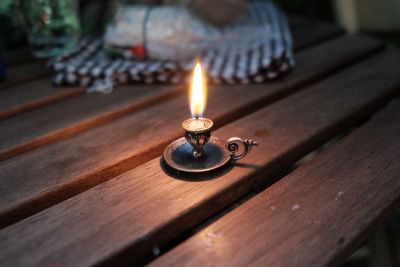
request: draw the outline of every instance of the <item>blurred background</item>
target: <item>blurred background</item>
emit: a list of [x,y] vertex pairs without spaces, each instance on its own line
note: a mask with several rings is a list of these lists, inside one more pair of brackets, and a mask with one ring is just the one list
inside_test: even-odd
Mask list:
[[[400,47],[400,0],[333,0],[329,1],[311,0],[275,0],[287,14],[294,16],[302,16],[314,19],[338,24],[350,32],[361,32],[376,36],[385,40],[388,44]],[[400,267],[400,212],[387,223],[382,227],[344,263],[344,267]],[[21,2],[29,0],[0,0],[0,50],[8,51],[27,46],[27,40],[22,23],[22,18],[20,10]],[[110,8],[113,0],[81,0],[76,2],[79,11],[80,33],[84,35],[100,35],[108,21]],[[157,3],[162,1],[152,1]]]
[[[361,31],[380,37],[395,45],[400,45],[400,0],[332,0],[328,1],[308,0],[275,0],[288,14],[305,16],[314,19],[336,23],[342,26],[347,30],[351,32]],[[25,45],[27,41],[21,23],[21,17],[18,7],[24,0],[0,0],[0,47],[3,51],[12,48],[20,47]],[[107,16],[108,7],[112,4],[113,0],[79,0],[78,5],[81,27],[82,34],[97,34],[103,30],[107,22]],[[142,0],[137,2],[150,2]],[[156,3],[163,1],[151,1]]]

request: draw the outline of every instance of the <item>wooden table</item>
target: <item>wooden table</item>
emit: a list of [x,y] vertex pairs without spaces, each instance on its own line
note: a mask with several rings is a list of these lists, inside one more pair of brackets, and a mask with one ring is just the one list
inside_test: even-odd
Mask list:
[[292,18],[297,66],[289,75],[267,84],[210,86],[207,116],[215,121],[214,135],[224,139],[234,135],[257,140],[261,144],[241,162],[211,173],[193,176],[165,171],[160,156],[167,144],[183,134],[179,124],[188,116],[186,86],[155,85],[131,85],[118,88],[109,95],[85,94],[83,88],[52,88],[43,62],[24,57],[7,56],[9,79],[0,86],[0,266],[48,266],[137,265],[147,263],[157,266],[330,266],[338,264],[347,256],[381,223],[399,207],[400,187],[400,102],[395,98],[400,88],[400,52],[392,48],[385,48],[381,41],[363,35],[346,35],[338,27]]

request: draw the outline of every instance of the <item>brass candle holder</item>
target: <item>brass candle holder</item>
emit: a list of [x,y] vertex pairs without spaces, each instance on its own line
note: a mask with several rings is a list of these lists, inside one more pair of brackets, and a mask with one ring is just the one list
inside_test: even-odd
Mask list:
[[213,125],[213,121],[209,119],[200,117],[205,108],[206,101],[205,78],[202,73],[201,66],[198,62],[194,71],[193,80],[190,93],[190,107],[193,118],[187,119],[182,123],[182,127],[185,131],[184,136],[168,145],[164,152],[164,160],[169,166],[177,170],[185,172],[204,172],[213,170],[222,166],[231,161],[236,161],[242,158],[249,153],[253,146],[257,146],[257,142],[250,140],[243,140],[237,137],[233,137],[224,142],[217,138],[211,136],[211,129]]
[[236,161],[242,158],[250,152],[253,147],[258,145],[258,143],[252,140],[244,140],[238,137],[233,137],[224,142],[215,137],[211,136],[211,129],[213,122],[210,119],[202,118],[198,119],[190,119],[186,120],[181,124],[185,132],[184,136],[168,145],[164,152],[164,159],[167,164],[174,169],[185,172],[204,172],[216,169],[226,164],[231,161]]
[[194,158],[200,158],[206,155],[204,150],[204,146],[206,145],[209,140],[211,136],[211,130],[213,123],[211,120],[203,118],[197,118],[193,119],[187,119],[182,123],[182,127],[185,131],[185,139],[193,148],[192,154]]

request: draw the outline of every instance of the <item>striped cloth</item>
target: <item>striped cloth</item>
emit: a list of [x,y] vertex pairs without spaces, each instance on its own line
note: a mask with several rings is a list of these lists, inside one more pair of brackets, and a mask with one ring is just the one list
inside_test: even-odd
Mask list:
[[[208,82],[218,84],[237,84],[262,83],[280,76],[290,71],[294,64],[292,49],[292,39],[286,18],[275,5],[268,2],[252,2],[249,17],[223,30],[227,36],[232,36],[236,33],[242,34],[244,27],[252,30],[252,36],[258,35],[257,39],[248,40],[239,44],[231,39],[227,42],[214,45],[199,53],[196,59],[201,61],[204,69],[207,74]],[[132,58],[114,57],[107,52],[101,39],[88,38],[81,40],[75,50],[54,59],[48,64],[54,72],[53,83],[57,85],[80,85],[88,88],[88,92],[97,91],[105,93],[110,92],[115,85],[130,83],[171,83],[175,84],[188,82],[195,59],[183,61],[161,60],[151,59],[139,60]],[[258,22],[257,27],[253,29],[254,21]],[[240,41],[247,38],[239,36]]]

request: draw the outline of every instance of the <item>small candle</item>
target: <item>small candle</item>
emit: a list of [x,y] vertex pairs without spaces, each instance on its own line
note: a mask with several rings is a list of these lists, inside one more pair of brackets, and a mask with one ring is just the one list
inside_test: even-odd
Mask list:
[[192,118],[186,120],[182,123],[182,127],[187,131],[194,132],[201,132],[209,130],[212,127],[213,123],[210,119],[202,118]]
[[205,126],[205,122],[199,119],[195,119],[190,122],[189,127],[194,130],[200,130],[204,128]]

